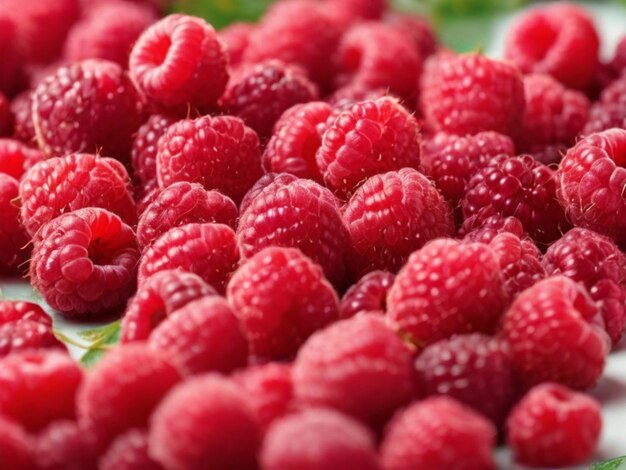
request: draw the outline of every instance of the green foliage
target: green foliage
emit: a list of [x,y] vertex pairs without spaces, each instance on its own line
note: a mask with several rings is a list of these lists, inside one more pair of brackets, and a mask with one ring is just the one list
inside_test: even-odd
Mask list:
[[592,470],[626,470],[626,456],[600,463],[595,464],[592,466]]
[[106,352],[109,347],[119,342],[121,325],[120,320],[101,327],[82,331],[77,334],[90,343],[87,351],[82,357],[80,361],[83,365],[90,367],[97,363]]
[[234,21],[253,21],[259,18],[263,13],[272,0],[177,0],[174,5],[174,11],[181,12],[198,16],[203,17],[216,28],[220,28]]

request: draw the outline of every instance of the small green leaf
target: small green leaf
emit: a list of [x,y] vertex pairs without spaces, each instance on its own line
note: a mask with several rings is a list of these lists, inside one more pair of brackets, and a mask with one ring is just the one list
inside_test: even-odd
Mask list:
[[80,361],[85,366],[90,367],[97,363],[111,346],[119,342],[120,336],[120,320],[98,329],[88,330],[81,333],[94,338],[97,338],[90,346],[88,351],[83,355]]
[[626,470],[626,456],[618,458],[611,460],[595,464],[592,466],[592,470]]
[[177,0],[174,4],[173,10],[179,12],[202,17],[218,29],[234,21],[253,21],[258,19],[272,2],[274,0]]
[[91,343],[95,343],[102,340],[105,337],[113,330],[118,326],[119,322],[113,322],[115,323],[108,324],[104,326],[94,328],[80,331],[77,334],[79,337],[88,341]]

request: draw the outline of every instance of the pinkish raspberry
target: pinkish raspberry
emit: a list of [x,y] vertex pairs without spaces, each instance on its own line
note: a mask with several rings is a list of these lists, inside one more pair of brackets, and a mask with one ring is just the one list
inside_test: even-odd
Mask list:
[[14,130],[13,134],[15,138],[27,144],[32,146],[36,145],[36,136],[32,116],[32,97],[33,93],[30,91],[25,91],[13,98],[11,105],[11,109],[14,119]]
[[52,326],[52,318],[37,304],[25,301],[20,301],[0,300],[0,325],[14,322],[27,321],[35,322],[50,327]]
[[253,201],[259,197],[267,187],[275,183],[277,187],[283,187],[301,179],[289,173],[266,173],[258,180],[244,196],[239,206],[239,211],[241,215],[252,205]]
[[[359,84],[349,84],[332,93],[324,100],[333,106],[334,112],[330,121],[327,121],[327,126],[332,125],[336,117],[340,112],[348,110],[358,103],[365,101],[372,101],[383,97],[392,98],[400,101],[398,97],[390,94],[386,88],[381,88],[371,89]],[[410,109],[407,103],[401,103],[406,109]]]
[[165,133],[168,127],[177,121],[176,117],[166,114],[153,114],[148,119],[139,129],[136,134],[133,141],[131,159],[134,178],[144,187],[150,185],[156,184],[157,176],[157,166],[156,159],[158,148],[158,141]]
[[375,20],[380,19],[388,7],[388,3],[387,0],[320,0],[332,9],[334,7],[336,12],[343,14],[348,20],[353,21],[363,19]]
[[0,325],[0,358],[21,351],[43,349],[56,349],[66,351],[65,345],[56,338],[51,327],[37,322],[25,320],[8,323]]
[[0,138],[0,173],[4,173],[14,177],[19,181],[23,174],[33,166],[41,161],[45,159],[44,155],[38,150],[31,148],[17,140],[5,138]]
[[601,132],[613,128],[622,128],[626,127],[626,75],[620,77],[604,89],[598,100],[592,105],[589,117],[581,134],[585,136],[595,133]]
[[383,271],[373,271],[365,275],[349,288],[343,296],[340,303],[340,317],[344,319],[352,317],[362,312],[368,312],[379,311],[383,314],[386,310],[386,301],[387,293],[394,281],[395,275],[389,272]]
[[21,426],[6,417],[0,417],[0,467],[15,470],[33,470],[33,462],[31,449],[32,445],[30,438]]
[[235,22],[218,31],[218,37],[223,44],[228,55],[230,67],[238,67],[242,62],[250,41],[252,34],[255,30],[255,25],[243,22]]
[[132,429],[118,437],[109,447],[109,448],[99,461],[99,470],[163,470],[164,468],[149,455],[148,438],[147,431],[139,429]]
[[20,222],[18,201],[19,193],[19,184],[14,178],[4,173],[0,173],[0,220],[4,221],[0,227],[0,276],[9,274],[12,275],[19,272],[23,264],[27,261],[29,250],[25,248],[28,244],[29,240],[24,228]]
[[384,18],[385,22],[394,28],[410,36],[413,40],[414,44],[420,55],[424,59],[435,53],[438,47],[438,41],[432,26],[427,18],[419,15],[405,12],[389,11]]
[[76,421],[64,420],[56,420],[37,435],[33,448],[34,459],[38,470],[95,470],[101,452],[99,439],[96,431]]
[[529,238],[523,227],[521,222],[517,218],[512,216],[504,217],[501,215],[495,215],[482,219],[475,217],[471,217],[465,220],[459,231],[459,235],[466,241],[483,243],[488,244],[500,233],[512,233],[522,240]]

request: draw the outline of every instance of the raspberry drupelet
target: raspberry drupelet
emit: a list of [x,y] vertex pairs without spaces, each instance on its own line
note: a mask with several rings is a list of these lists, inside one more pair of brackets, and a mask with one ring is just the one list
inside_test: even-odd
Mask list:
[[343,296],[340,303],[340,315],[343,319],[352,317],[362,312],[368,312],[377,311],[383,314],[386,310],[386,301],[387,293],[394,281],[395,275],[389,272],[377,270],[368,273],[363,276],[348,289]]

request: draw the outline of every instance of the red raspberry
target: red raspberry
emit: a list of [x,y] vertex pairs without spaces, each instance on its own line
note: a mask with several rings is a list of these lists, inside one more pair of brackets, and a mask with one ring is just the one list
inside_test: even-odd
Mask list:
[[557,183],[554,171],[527,155],[512,157],[502,155],[492,159],[485,167],[479,170],[469,180],[466,193],[462,203],[463,216],[467,219],[473,216],[481,220],[494,215],[500,215],[504,217],[513,216],[519,219],[524,228],[535,241],[542,244],[547,244],[559,238],[562,232],[569,227],[563,210],[556,199],[556,189]]
[[341,113],[324,134],[322,144],[316,155],[317,164],[324,178],[326,185],[341,195],[349,195],[368,177],[388,171],[394,171],[406,167],[419,168],[421,151],[420,146],[421,139],[419,126],[414,117],[393,98],[381,98],[376,100],[358,103],[348,110]]
[[328,280],[335,285],[341,284],[345,277],[345,266],[350,244],[348,231],[340,215],[338,204],[333,195],[325,188],[310,180],[298,179],[290,175],[282,174],[264,187],[253,188],[246,204],[242,203],[237,234],[243,256],[250,257],[267,246],[278,246],[298,248],[313,261],[321,266]]
[[569,88],[584,89],[592,82],[598,64],[599,39],[593,20],[583,8],[567,3],[561,3],[531,10],[518,20],[509,31],[505,46],[505,56],[519,67],[523,73],[543,73],[550,74]]
[[19,194],[19,186],[17,180],[6,174],[0,172],[0,219],[3,223],[0,227],[0,276],[17,273],[22,265],[28,258],[28,250],[24,248],[28,245],[29,239],[19,219],[19,208],[17,203]]
[[419,52],[421,57],[424,59],[435,53],[438,47],[438,41],[432,26],[426,17],[410,13],[404,12],[389,11],[384,18],[385,22],[398,30],[403,32],[412,38],[415,46]]
[[515,460],[523,464],[535,467],[562,467],[586,463],[595,451],[599,440],[602,424],[600,404],[593,398],[584,394],[574,392],[558,384],[546,383],[532,389],[513,410],[507,421],[508,441],[514,454]]
[[474,216],[465,220],[459,231],[459,235],[466,241],[483,243],[488,244],[500,233],[512,233],[522,240],[529,238],[524,229],[521,222],[517,218],[512,216],[504,217],[501,215],[495,215],[482,219]]
[[605,88],[599,98],[591,108],[589,117],[581,134],[586,136],[591,134],[601,132],[613,128],[622,128],[626,127],[626,75],[624,75]]
[[136,294],[130,301],[122,322],[121,331],[121,343],[146,340],[154,329],[169,315],[192,301],[208,296],[217,295],[216,289],[206,284],[198,275],[178,270],[164,270],[152,275],[140,285]]
[[229,77],[227,67],[228,60],[226,51],[213,27],[200,18],[184,15],[171,15],[164,18],[144,31],[131,51],[129,62],[130,75],[137,89],[152,101],[167,106],[188,105],[198,107],[212,107],[224,90]]
[[272,425],[265,438],[259,459],[264,470],[336,469],[343,468],[350,468],[364,470],[379,470],[374,437],[370,430],[350,418],[332,410],[312,409],[298,414],[285,417]]
[[33,95],[33,120],[39,147],[49,156],[64,155],[74,152],[95,152],[124,161],[129,159],[133,135],[140,124],[139,104],[137,95],[127,75],[119,65],[108,61],[94,59],[59,68],[54,74],[49,76],[38,85]]
[[406,262],[410,254],[432,239],[454,235],[455,229],[450,208],[441,195],[427,178],[412,168],[405,168],[395,172],[391,172],[371,177],[360,186],[343,209],[343,218],[349,230],[355,254],[349,261],[351,270],[356,277],[371,270],[379,269],[397,272]]
[[591,230],[576,228],[568,232],[559,240],[549,247],[543,259],[548,274],[561,274],[577,282],[584,284],[593,300],[599,304],[604,320],[606,330],[615,346],[621,339],[626,321],[626,257],[613,242],[610,238],[601,235]]
[[[324,100],[333,106],[334,112],[330,121],[327,121],[327,125],[332,125],[336,117],[340,112],[348,110],[358,103],[365,101],[371,101],[385,97],[395,99],[399,101],[399,98],[390,94],[386,88],[379,88],[373,89],[357,84],[349,84],[337,90],[330,95]],[[408,109],[408,103],[402,103],[403,106]]]
[[239,263],[240,252],[235,233],[230,227],[222,224],[207,223],[201,224],[193,223],[173,228],[161,235],[146,251],[142,257],[138,271],[138,284],[140,285],[148,278],[157,272],[170,269],[179,269],[197,274],[206,282],[219,292],[223,292],[230,275],[236,270]]
[[11,112],[9,99],[0,91],[0,135],[10,135],[13,127],[13,117]]
[[65,353],[48,350],[40,351],[26,351],[12,354],[0,360],[0,414],[16,419],[29,431],[38,431],[54,420],[74,417],[74,405],[76,392],[83,378],[83,369]]
[[52,318],[37,304],[25,301],[20,301],[0,300],[0,325],[14,322],[27,321],[35,322],[50,327],[52,326]]
[[568,89],[549,75],[534,74],[524,77],[524,84],[526,100],[526,108],[518,146],[521,151],[530,153],[544,164],[558,163],[563,155],[573,144],[587,122],[589,116],[590,106],[589,100],[580,92]]
[[132,47],[143,31],[158,19],[154,10],[146,5],[135,4],[124,1],[114,1],[101,4],[90,9],[85,17],[71,29],[65,43],[64,56],[68,61],[73,62],[93,58],[105,59],[116,63],[126,69],[128,63],[129,55]]
[[382,467],[386,470],[448,470],[452,468],[456,470],[492,470],[496,468],[493,458],[496,436],[496,430],[485,418],[448,397],[434,397],[414,404],[397,414],[388,426],[380,450]]
[[31,148],[17,140],[5,138],[0,138],[0,173],[5,173],[19,180],[26,171],[36,164],[45,159],[44,155],[38,150]]
[[30,266],[31,283],[40,293],[52,308],[69,317],[85,317],[91,315],[107,313],[124,304],[134,291],[137,265],[140,255],[133,230],[114,214],[103,209],[90,207],[62,215],[43,226],[34,239],[33,255]]
[[188,119],[179,121],[170,126],[159,140],[156,158],[158,179],[160,187],[166,187],[178,181],[187,181],[200,183],[208,190],[216,189],[238,202],[246,192],[262,175],[260,160],[259,139],[255,132],[244,124],[241,119],[229,116],[204,116],[197,119]]
[[15,138],[29,145],[36,145],[36,137],[34,125],[32,117],[32,97],[33,93],[30,91],[25,91],[14,98],[11,103],[11,109],[14,119],[14,132],[13,134]]
[[456,55],[445,51],[430,59],[427,63],[422,80],[421,107],[428,125],[435,130],[461,135],[474,134],[485,131],[494,131],[513,137],[518,134],[525,103],[523,81],[520,73],[514,66],[506,62],[491,59],[478,54]]
[[288,364],[271,362],[264,365],[249,367],[233,376],[234,381],[248,393],[250,404],[255,411],[264,430],[276,419],[291,411],[293,399],[292,367]]
[[517,391],[511,366],[507,343],[481,334],[458,335],[450,339],[441,340],[427,347],[415,361],[416,381],[418,390],[425,395],[447,395],[483,414],[497,426],[502,423],[517,398]]
[[94,430],[75,421],[63,420],[56,420],[39,433],[34,444],[33,454],[38,470],[92,470],[96,468],[100,452],[100,445],[97,434]]
[[118,435],[134,427],[145,427],[153,411],[172,387],[181,381],[181,374],[161,353],[141,344],[134,344],[116,348],[109,352],[86,379],[77,396],[77,410],[80,421],[89,424],[103,434],[103,438],[110,441]]
[[140,218],[137,230],[137,237],[140,246],[145,247],[172,228],[191,223],[202,223],[209,222],[225,224],[235,228],[238,214],[236,205],[231,199],[216,191],[206,191],[201,184],[185,182],[179,182],[159,191],[155,196],[154,201],[145,209]]
[[372,271],[364,276],[347,290],[340,302],[340,317],[344,319],[352,317],[361,312],[368,312],[379,311],[383,313],[386,311],[386,301],[387,293],[394,281],[395,275],[389,272],[383,271]]
[[576,389],[585,389],[593,386],[602,373],[608,349],[608,338],[602,329],[594,324],[598,309],[584,288],[564,276],[555,276],[539,282],[521,294],[515,301],[503,318],[500,335],[510,343],[513,364],[523,383],[528,387],[547,381],[555,381]]
[[620,245],[626,246],[626,194],[624,190],[626,183],[626,129],[611,129],[600,133],[594,134],[582,140],[566,154],[557,172],[558,184],[557,195],[568,217],[574,225],[595,230],[611,237]]
[[261,439],[260,427],[247,395],[228,379],[214,375],[206,375],[187,381],[173,390],[166,398],[153,415],[149,436],[149,453],[155,460],[168,469],[202,470],[207,468],[249,470],[256,469],[256,455]]
[[22,321],[8,323],[0,325],[0,358],[21,351],[40,349],[57,349],[66,350],[65,345],[56,338],[51,327],[35,321],[21,320]]
[[0,468],[5,468],[13,470],[32,470],[33,466],[31,451],[31,443],[30,438],[21,426],[4,417],[0,417]]
[[336,8],[336,11],[342,12],[347,18],[353,21],[356,19],[369,19],[373,20],[380,19],[387,8],[387,0],[322,0],[327,6]]
[[241,22],[235,22],[218,31],[218,36],[226,49],[229,59],[229,65],[232,67],[237,67],[243,62],[243,58],[250,43],[250,38],[255,30],[255,26],[253,24]]
[[362,315],[338,322],[315,334],[300,349],[293,370],[294,389],[297,399],[304,405],[310,407],[321,406],[334,408],[376,427],[384,424],[397,408],[408,403],[413,393],[413,386],[411,380],[412,352],[386,324],[382,317],[377,315]]
[[234,274],[228,287],[228,297],[250,343],[252,353],[256,356],[277,359],[290,357],[296,353],[299,347],[312,333],[337,319],[339,315],[339,301],[333,288],[325,278],[321,268],[295,248],[268,247],[255,254]]
[[245,123],[256,131],[263,140],[271,135],[273,127],[284,111],[297,104],[317,100],[319,93],[317,87],[309,80],[305,72],[300,67],[275,60],[270,60],[259,63],[243,65],[233,76],[220,100],[221,107],[228,112],[241,118]]
[[149,454],[147,431],[139,429],[132,429],[116,439],[99,461],[99,470],[163,470],[163,467],[154,460]]
[[400,270],[387,296],[387,310],[391,324],[408,340],[418,346],[424,346],[453,335],[475,331],[489,333],[494,330],[505,305],[506,299],[497,255],[491,248],[479,243],[464,243],[449,239],[440,239],[428,243],[425,247],[411,255],[406,265]]
[[16,22],[8,11],[11,8],[5,8],[5,1],[0,6],[0,92],[12,95],[22,87],[23,75],[23,60],[20,42],[22,38],[19,37]]
[[513,142],[509,137],[495,132],[488,131],[478,133],[474,135],[460,136],[439,132],[432,139],[427,140],[422,158],[422,165],[424,173],[434,180],[435,184],[446,200],[456,208],[465,194],[467,183],[473,174],[488,163],[491,158],[502,154],[510,156],[516,155]]
[[[253,201],[259,197],[267,187],[275,183],[276,187],[279,188],[300,180],[301,179],[291,174],[283,173],[279,174],[275,173],[266,173],[260,178],[244,196],[239,206],[239,211],[241,215],[252,205]],[[339,203],[335,200],[338,205]]]
[[316,164],[315,155],[322,142],[322,136],[327,127],[327,122],[334,114],[333,107],[326,102],[312,102],[294,106],[285,111],[274,127],[273,133],[265,148],[262,158],[263,167],[266,171],[279,173],[283,172],[292,174],[302,178],[311,179],[321,183],[322,178]]

